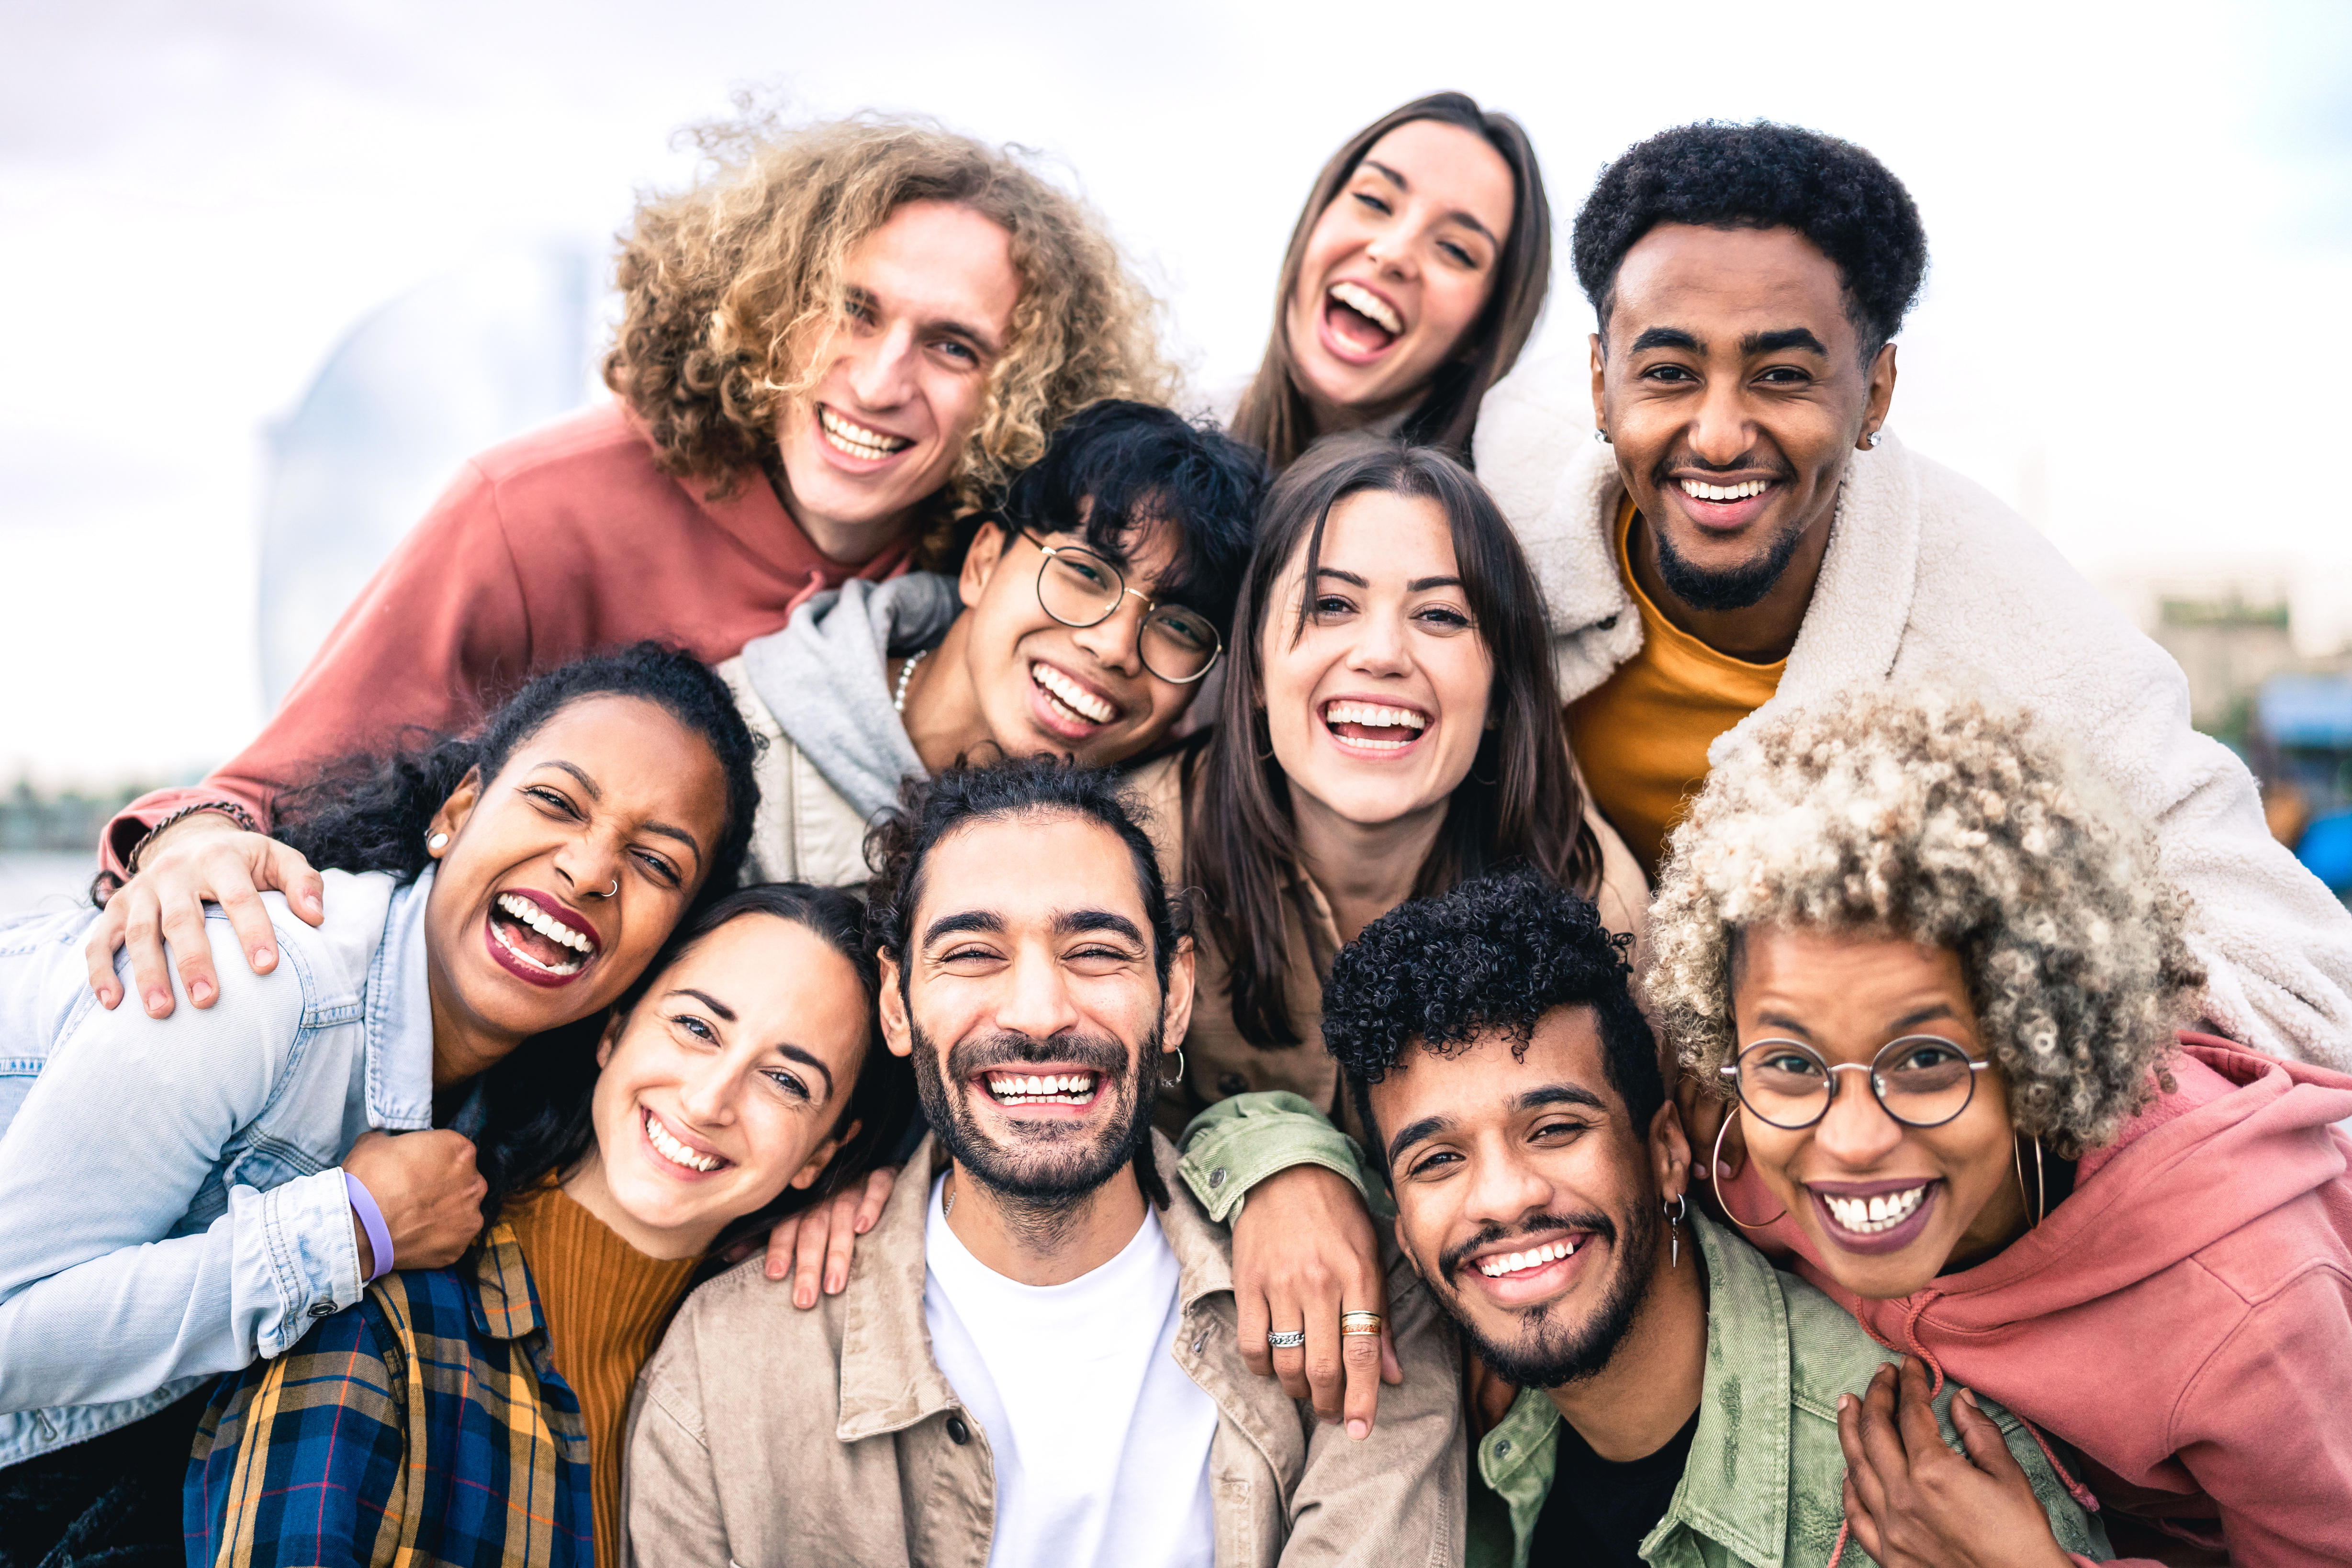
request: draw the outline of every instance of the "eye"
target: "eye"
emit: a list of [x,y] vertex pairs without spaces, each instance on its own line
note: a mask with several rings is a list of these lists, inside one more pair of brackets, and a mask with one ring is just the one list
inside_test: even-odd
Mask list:
[[1056,565],[1077,583],[1089,589],[1108,590],[1110,580],[1105,568],[1085,557],[1064,553],[1055,556]]
[[937,962],[942,964],[992,961],[997,956],[992,950],[979,944],[965,944],[952,947],[940,955]]
[[1803,370],[1793,366],[1775,366],[1767,369],[1759,375],[1758,380],[1767,384],[1783,387],[1796,387],[1811,384],[1812,377]]
[[1426,628],[1449,634],[1470,629],[1475,624],[1466,613],[1454,606],[1443,605],[1433,605],[1417,609],[1412,616],[1415,620],[1423,624]]
[[1171,613],[1156,616],[1151,624],[1154,629],[1174,639],[1186,649],[1196,651],[1204,650],[1215,647],[1215,635],[1213,629],[1193,616]]
[[1461,1163],[1460,1154],[1449,1150],[1439,1150],[1412,1161],[1407,1173],[1415,1178],[1432,1174],[1443,1174],[1445,1168]]
[[1643,379],[1667,384],[1696,384],[1696,378],[1686,367],[1670,363],[1653,365],[1643,372]]
[[682,875],[675,866],[665,858],[649,851],[636,851],[635,858],[641,868],[660,886],[673,890],[682,885]]
[[1475,257],[1465,247],[1452,241],[1441,241],[1438,247],[1465,268],[1475,269],[1479,264]]
[[936,351],[947,356],[961,361],[965,366],[977,366],[980,362],[980,356],[970,344],[957,339],[940,339],[933,345]]
[[520,793],[538,805],[552,813],[575,820],[579,819],[580,814],[572,801],[560,791],[545,785],[527,785]]
[[1570,1141],[1591,1130],[1587,1122],[1572,1119],[1566,1119],[1543,1122],[1533,1129],[1529,1135],[1530,1142],[1554,1147]]
[[1355,609],[1353,603],[1343,595],[1333,594],[1324,594],[1317,596],[1311,603],[1311,617],[1318,622],[1351,614]]
[[761,1074],[790,1098],[803,1101],[808,1100],[812,1098],[806,1085],[795,1075],[782,1069],[767,1069]]
[[1391,214],[1391,209],[1388,204],[1377,195],[1367,191],[1356,191],[1349,193],[1354,200],[1365,207],[1384,216]]
[[1802,1053],[1792,1051],[1774,1051],[1762,1056],[1756,1064],[1759,1070],[1788,1076],[1821,1077],[1823,1071],[1821,1064]]
[[1906,1050],[1890,1065],[1892,1071],[1926,1071],[1952,1065],[1968,1059],[1958,1048],[1943,1041],[1919,1042]]
[[712,1044],[718,1044],[716,1033],[706,1020],[693,1014],[683,1014],[673,1016],[670,1021],[674,1026],[698,1041]]

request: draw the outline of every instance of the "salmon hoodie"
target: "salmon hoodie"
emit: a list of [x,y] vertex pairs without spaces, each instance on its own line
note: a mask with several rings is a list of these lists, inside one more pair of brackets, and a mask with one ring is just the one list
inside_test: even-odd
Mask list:
[[1800,1272],[1847,1307],[1883,1344],[1919,1355],[1941,1374],[1991,1396],[2080,1452],[2089,1489],[2110,1508],[2147,1518],[2189,1540],[2224,1545],[2237,1568],[2352,1561],[2352,1183],[2346,1176],[2352,1142],[2332,1125],[2352,1116],[2352,1077],[2259,1055],[2215,1037],[2185,1033],[2171,1068],[2176,1085],[2126,1126],[2116,1142],[2084,1156],[2073,1193],[1999,1256],[1899,1300],[1864,1300],[1836,1284],[1793,1225],[1774,1227],[1798,1243]]

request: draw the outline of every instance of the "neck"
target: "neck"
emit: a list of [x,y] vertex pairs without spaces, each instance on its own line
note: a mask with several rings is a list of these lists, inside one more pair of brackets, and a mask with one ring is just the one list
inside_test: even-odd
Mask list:
[[522,1036],[488,1027],[457,1004],[454,989],[437,955],[427,955],[428,987],[433,1025],[433,1087],[437,1090],[467,1082],[511,1052],[520,1043]]
[[1410,898],[1443,825],[1449,804],[1444,800],[1390,822],[1369,825],[1351,822],[1294,789],[1294,821],[1303,867],[1330,906],[1342,942],[1353,942],[1366,925]]
[[1704,1384],[1708,1332],[1705,1293],[1699,1277],[1706,1266],[1694,1236],[1684,1248],[1692,1258],[1679,1268],[1666,1267],[1663,1238],[1648,1296],[1606,1366],[1598,1374],[1547,1392],[1557,1409],[1601,1458],[1613,1462],[1629,1462],[1654,1453],[1674,1437],[1699,1406]]
[[1417,387],[1402,395],[1377,404],[1348,405],[1330,403],[1302,388],[1301,394],[1313,425],[1311,438],[1364,428],[1412,409],[1429,390],[1424,386]]
[[1077,1200],[1045,1204],[1001,1194],[974,1180],[959,1161],[951,1165],[946,1191],[956,1199],[946,1218],[950,1230],[973,1256],[996,1273],[1022,1284],[1039,1287],[1059,1285],[1082,1277],[1115,1258],[1134,1237],[1145,1220],[1145,1200],[1128,1163],[1122,1163],[1109,1181]]
[[699,1258],[707,1253],[725,1224],[723,1217],[677,1227],[663,1227],[646,1224],[619,1205],[606,1182],[600,1152],[592,1150],[582,1164],[561,1182],[563,1192],[639,1253],[664,1261]]
[[1809,521],[1787,567],[1764,597],[1753,605],[1738,610],[1706,610],[1690,605],[1667,587],[1660,569],[1655,534],[1637,510],[1633,524],[1628,553],[1638,585],[1671,624],[1718,652],[1745,662],[1769,664],[1785,658],[1793,647],[1817,583],[1830,537],[1836,489],[1832,488],[1832,501],[1821,515]]
[[780,464],[772,461],[766,471],[770,487],[787,515],[823,556],[835,564],[854,567],[863,565],[913,529],[914,508],[875,521],[854,522],[813,512],[796,503]]
[[[958,616],[940,646],[921,660],[908,682],[902,717],[909,740],[927,771],[937,774],[961,756],[981,754],[983,748],[993,743],[968,665],[971,616]],[[894,683],[903,669],[905,661],[894,661],[885,668]]]

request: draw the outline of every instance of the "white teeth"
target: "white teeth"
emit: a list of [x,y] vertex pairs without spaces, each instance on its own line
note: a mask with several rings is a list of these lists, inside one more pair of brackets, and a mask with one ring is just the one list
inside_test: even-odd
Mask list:
[[988,1089],[1000,1104],[1015,1105],[1044,1103],[1085,1104],[1092,1098],[1097,1077],[1093,1073],[1040,1076],[1008,1075],[988,1079]]
[[912,445],[910,439],[870,429],[842,417],[828,407],[820,405],[818,411],[820,425],[830,442],[846,454],[862,458],[876,459],[886,458]]
[[1490,1257],[1478,1264],[1481,1272],[1489,1278],[1501,1278],[1511,1274],[1542,1267],[1574,1255],[1578,1244],[1570,1241],[1547,1244],[1528,1251]]
[[[1339,700],[1328,704],[1323,714],[1328,728],[1350,723],[1363,728],[1405,730],[1417,733],[1426,729],[1429,721],[1425,715],[1410,710],[1350,700]],[[1343,738],[1349,745],[1377,750],[1400,750],[1412,743],[1413,734],[1397,738],[1352,736]]]
[[1370,319],[1393,335],[1402,335],[1405,328],[1400,315],[1384,300],[1370,290],[1355,283],[1344,281],[1333,286],[1329,291],[1330,297]]
[[1769,481],[1754,480],[1728,486],[1712,485],[1695,480],[1685,479],[1679,482],[1685,494],[1695,499],[1716,501],[1731,501],[1747,499],[1761,493],[1769,487]]
[[1821,1194],[1834,1223],[1842,1229],[1857,1235],[1870,1235],[1888,1230],[1908,1219],[1919,1206],[1928,1189],[1927,1184],[1917,1187],[1895,1194],[1875,1194],[1865,1198],[1847,1198]]
[[719,1169],[725,1162],[718,1158],[702,1154],[668,1133],[650,1110],[643,1111],[643,1122],[650,1143],[665,1159],[682,1167],[706,1173]]
[[497,907],[510,918],[558,943],[584,954],[593,951],[593,942],[585,934],[555,919],[534,902],[513,894],[501,894],[496,900]]
[[1033,663],[1030,672],[1034,682],[1080,720],[1095,723],[1107,723],[1118,716],[1118,710],[1084,689],[1057,670],[1042,663]]

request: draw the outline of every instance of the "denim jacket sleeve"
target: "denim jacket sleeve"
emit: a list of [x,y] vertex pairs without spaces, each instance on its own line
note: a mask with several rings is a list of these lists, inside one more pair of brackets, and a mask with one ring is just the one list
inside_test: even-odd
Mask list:
[[230,1181],[224,1211],[203,1230],[173,1237],[234,1141],[280,1093],[307,1039],[309,979],[296,942],[280,929],[281,964],[270,976],[252,975],[224,917],[207,919],[222,993],[213,1007],[199,1012],[182,998],[169,1019],[152,1020],[128,1005],[108,1012],[84,991],[56,1030],[47,1058],[0,1143],[0,1412],[138,1398],[182,1376],[232,1372],[294,1345],[313,1320],[357,1303],[361,1294],[356,1247],[340,1167],[324,1169],[260,1189]]
[[1385,1188],[1355,1143],[1301,1096],[1286,1091],[1244,1093],[1225,1099],[1195,1117],[1183,1132],[1179,1172],[1212,1219],[1229,1225],[1240,1210],[1246,1191],[1274,1174],[1297,1164],[1319,1164],[1348,1179],[1375,1214],[1394,1214]]

